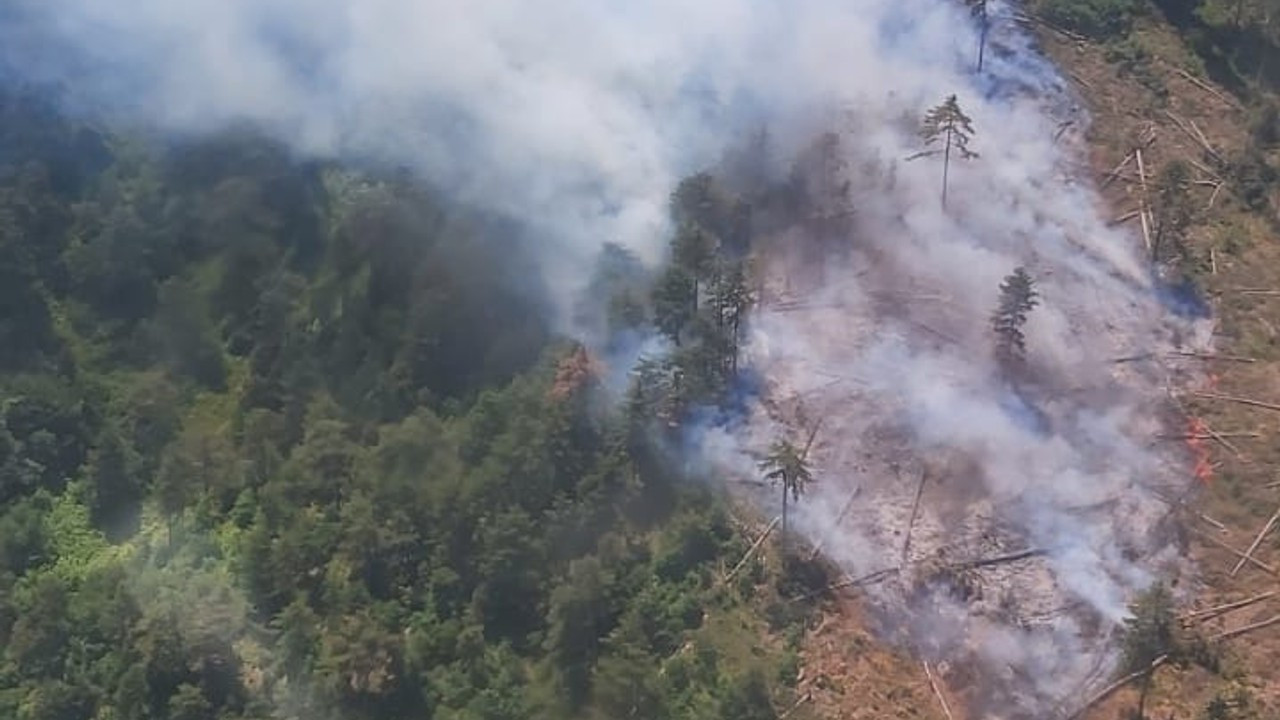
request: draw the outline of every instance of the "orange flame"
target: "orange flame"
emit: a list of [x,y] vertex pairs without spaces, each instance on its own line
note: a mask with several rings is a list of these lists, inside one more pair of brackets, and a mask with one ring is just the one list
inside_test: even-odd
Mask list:
[[1192,417],[1188,418],[1187,444],[1194,459],[1193,475],[1201,482],[1206,485],[1210,484],[1213,479],[1213,468],[1210,458],[1210,452],[1204,437],[1209,435],[1207,423],[1198,418]]

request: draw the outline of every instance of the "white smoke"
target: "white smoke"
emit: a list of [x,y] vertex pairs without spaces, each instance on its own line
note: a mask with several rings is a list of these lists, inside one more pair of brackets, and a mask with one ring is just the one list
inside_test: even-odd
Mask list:
[[[982,569],[982,586],[1010,593],[1013,618],[999,615],[994,597],[961,604],[935,592],[914,600],[909,567],[895,581],[868,588],[889,624],[903,625],[916,648],[960,661],[975,656],[986,712],[1033,717],[1062,708],[1107,665],[1109,635],[1132,592],[1146,584],[1172,552],[1160,526],[1183,480],[1176,466],[1145,449],[1157,427],[1162,376],[1108,362],[1114,356],[1171,347],[1178,324],[1163,311],[1133,240],[1100,220],[1095,193],[1079,183],[1077,133],[1086,123],[1057,74],[1013,25],[1011,7],[991,2],[995,27],[984,73],[974,73],[977,31],[964,4],[945,0],[476,1],[406,0],[13,0],[0,13],[0,60],[28,79],[62,82],[73,104],[184,135],[214,130],[234,121],[251,121],[309,155],[371,158],[410,166],[460,199],[527,222],[544,245],[545,273],[566,308],[602,243],[613,240],[655,261],[668,238],[667,199],[680,177],[713,164],[734,140],[762,125],[769,127],[780,157],[791,157],[819,131],[837,130],[856,216],[821,274],[790,257],[794,246],[814,240],[802,229],[767,240],[766,306],[753,323],[749,361],[769,382],[769,396],[743,432],[706,431],[706,454],[739,475],[754,472],[751,460],[791,418],[780,408],[798,397],[824,423],[813,453],[819,484],[797,507],[797,526],[854,576],[898,564],[917,471],[928,464],[930,477],[913,541],[913,561],[948,547],[961,558],[1034,546],[1048,553],[1019,566]],[[1028,326],[1030,388],[1016,394],[993,368],[987,324],[1000,280],[1018,264],[1035,274],[1043,301]],[[954,93],[974,121],[979,159],[952,164],[947,212],[939,204],[940,167],[934,159],[902,160],[920,149],[913,124],[925,109]],[[865,487],[847,518],[836,518],[854,486]],[[787,281],[798,307],[782,309],[774,302]]]
[[[307,153],[326,156],[368,156],[409,165],[462,198],[533,224],[542,231],[553,285],[571,287],[603,240],[619,241],[650,261],[659,256],[665,238],[667,197],[680,177],[712,163],[735,133],[767,123],[784,144],[813,123],[815,109],[844,106],[914,111],[950,92],[960,92],[980,124],[1014,121],[1000,131],[1038,132],[1042,120],[1031,107],[1011,113],[1005,102],[975,103],[982,86],[968,72],[977,42],[962,5],[941,0],[733,0],[624,2],[583,0],[451,2],[444,0],[141,0],[125,4],[96,0],[12,0],[0,15],[0,58],[27,78],[62,82],[78,104],[180,133],[198,133],[238,121],[254,121]],[[1009,180],[1040,178],[1047,161],[1042,143],[987,147]],[[1046,66],[1022,56],[990,59],[993,71],[1018,73],[1020,82],[1053,82]],[[886,128],[867,127],[868,141],[894,140]]]

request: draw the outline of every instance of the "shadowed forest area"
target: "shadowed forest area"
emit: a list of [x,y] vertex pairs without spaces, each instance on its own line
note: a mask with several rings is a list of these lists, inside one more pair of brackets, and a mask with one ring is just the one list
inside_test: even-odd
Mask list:
[[65,120],[39,94],[9,90],[0,99],[0,716],[25,720],[241,720],[279,718],[524,720],[528,718],[771,718],[790,705],[804,608],[778,599],[782,577],[757,564],[726,586],[717,579],[750,544],[726,506],[670,459],[685,408],[722,404],[735,374],[738,322],[751,300],[745,282],[743,208],[705,175],[689,180],[674,197],[673,263],[654,279],[622,248],[607,248],[579,319],[614,334],[655,324],[677,347],[668,360],[646,363],[622,403],[606,403],[593,360],[547,327],[537,269],[510,226],[448,203],[407,175],[295,161],[280,147],[246,131],[162,147]]

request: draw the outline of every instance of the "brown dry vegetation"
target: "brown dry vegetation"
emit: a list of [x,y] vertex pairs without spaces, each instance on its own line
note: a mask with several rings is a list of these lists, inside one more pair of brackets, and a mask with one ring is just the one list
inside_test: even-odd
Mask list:
[[[1191,395],[1196,389],[1280,404],[1280,242],[1273,210],[1252,211],[1204,148],[1184,129],[1194,124],[1221,158],[1231,160],[1247,150],[1253,113],[1225,90],[1211,85],[1178,35],[1160,20],[1146,18],[1135,29],[1129,42],[1146,52],[1147,59],[1134,63],[1098,44],[1041,27],[1037,28],[1045,50],[1072,80],[1093,121],[1084,138],[1089,171],[1103,186],[1104,210],[1119,218],[1140,207],[1141,185],[1132,161],[1117,178],[1106,178],[1142,138],[1156,138],[1142,153],[1149,184],[1166,164],[1181,159],[1193,166],[1192,199],[1197,204],[1187,269],[1205,293],[1216,319],[1215,340],[1219,352],[1253,361],[1206,361],[1207,388],[1174,388],[1190,418],[1229,438],[1206,441],[1213,474],[1187,503],[1184,515],[1198,572],[1188,610],[1215,606],[1280,588],[1280,578],[1248,563],[1233,575],[1237,557],[1218,543],[1244,551],[1280,505],[1280,448],[1273,441],[1280,426],[1280,411]],[[813,711],[823,718],[944,718],[920,663],[872,639],[854,593],[847,593],[818,612],[804,640],[799,695],[811,694]],[[1199,667],[1160,669],[1147,708],[1151,718],[1202,718],[1208,701],[1242,688],[1254,697],[1256,718],[1280,717],[1280,623],[1239,637],[1209,644],[1221,665],[1216,674]],[[1192,632],[1204,638],[1280,615],[1279,593],[1270,599],[1193,625]],[[1116,720],[1129,717],[1137,697],[1136,686],[1115,693],[1083,716],[1085,720]],[[942,669],[954,718],[964,718],[962,673]],[[1254,557],[1280,571],[1280,532],[1272,532],[1254,551]],[[1139,220],[1126,220],[1140,238]],[[1224,181],[1216,196],[1209,182]]]
[[[1154,125],[1157,140],[1143,152],[1149,177],[1175,158],[1213,168],[1206,151],[1185,132],[1169,114],[1200,128],[1219,156],[1236,157],[1248,146],[1250,113],[1220,88],[1216,94],[1187,79],[1179,70],[1195,75],[1196,61],[1169,27],[1149,19],[1136,30],[1132,40],[1153,58],[1134,71],[1108,59],[1105,48],[1048,31],[1043,34],[1045,49],[1072,77],[1094,118],[1087,139],[1092,169],[1100,179],[1121,162],[1141,134]],[[1280,297],[1239,293],[1240,289],[1280,289],[1280,247],[1273,218],[1249,209],[1227,183],[1209,208],[1212,186],[1193,186],[1193,199],[1201,204],[1191,233],[1193,273],[1206,294],[1216,318],[1215,341],[1220,353],[1250,358],[1256,362],[1212,361],[1207,369],[1212,393],[1280,402],[1280,366],[1277,362],[1277,328]],[[1280,486],[1267,487],[1276,479],[1280,456],[1272,441],[1280,425],[1280,412],[1228,402],[1191,396],[1183,398],[1188,412],[1218,433],[1258,433],[1258,437],[1236,437],[1208,444],[1214,474],[1190,502],[1185,520],[1193,529],[1192,551],[1200,575],[1194,603],[1198,608],[1217,605],[1277,588],[1277,578],[1247,563],[1233,578],[1236,556],[1205,538],[1205,534],[1245,551],[1280,503]],[[1215,694],[1240,684],[1252,691],[1264,718],[1280,711],[1280,624],[1242,637],[1223,646],[1223,670],[1216,676],[1202,669],[1161,670],[1150,707],[1151,717],[1195,718]],[[1280,614],[1280,602],[1272,600],[1226,614],[1200,627],[1207,636]],[[1109,183],[1103,195],[1117,217],[1137,207],[1141,190],[1138,183],[1124,178]],[[1099,720],[1124,717],[1133,704],[1132,692],[1119,693],[1086,717]],[[1272,566],[1280,564],[1280,549],[1274,535],[1263,540],[1254,555]],[[1209,173],[1196,169],[1197,179],[1213,180]],[[1226,527],[1226,531],[1199,516],[1204,515]]]

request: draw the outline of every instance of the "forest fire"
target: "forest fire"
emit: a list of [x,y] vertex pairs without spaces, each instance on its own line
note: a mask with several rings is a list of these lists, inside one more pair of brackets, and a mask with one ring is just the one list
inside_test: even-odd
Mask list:
[[1193,416],[1188,418],[1188,431],[1186,437],[1186,442],[1194,461],[1193,474],[1196,479],[1205,486],[1210,485],[1213,479],[1213,467],[1208,446],[1208,439],[1212,438],[1208,425],[1202,419]]

